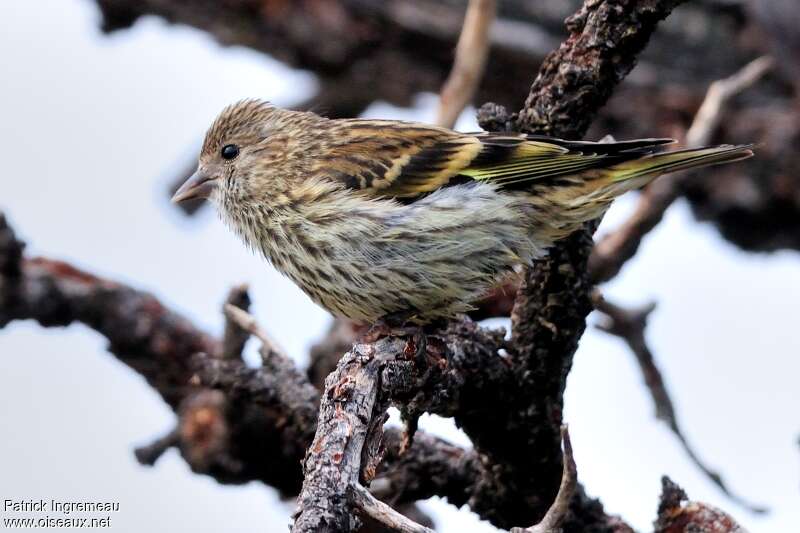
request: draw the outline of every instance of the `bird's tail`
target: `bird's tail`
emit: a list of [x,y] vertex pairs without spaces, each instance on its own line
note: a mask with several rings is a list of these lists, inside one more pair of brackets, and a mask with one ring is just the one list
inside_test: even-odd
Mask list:
[[599,169],[593,169],[582,174],[581,185],[551,188],[547,197],[547,201],[554,201],[562,206],[559,219],[553,226],[552,237],[559,238],[565,236],[585,222],[597,218],[603,214],[615,198],[628,191],[642,187],[661,175],[672,172],[731,162],[748,158],[753,155],[752,145],[719,145],[721,146],[687,149],[670,152],[651,153]]
[[607,179],[607,184],[610,188],[619,190],[615,196],[629,190],[641,187],[661,175],[673,172],[743,160],[753,156],[753,145],[719,145],[719,146],[688,149],[651,154],[640,158],[620,163],[608,168]]

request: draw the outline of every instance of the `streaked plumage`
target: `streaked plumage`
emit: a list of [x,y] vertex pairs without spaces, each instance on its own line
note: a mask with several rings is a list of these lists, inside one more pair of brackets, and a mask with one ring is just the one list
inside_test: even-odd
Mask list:
[[[387,314],[407,313],[420,323],[464,311],[502,276],[542,256],[553,242],[568,235],[584,222],[602,215],[616,196],[642,186],[663,173],[742,159],[753,155],[748,146],[724,146],[657,153],[671,139],[649,139],[612,143],[573,142],[536,136],[485,133],[467,134],[418,123],[359,119],[330,120],[311,113],[282,110],[260,101],[248,100],[227,107],[210,128],[203,147],[197,172],[176,195],[176,200],[208,195],[231,228],[325,309],[351,319],[372,322]],[[229,160],[222,157],[224,147],[235,156]]]

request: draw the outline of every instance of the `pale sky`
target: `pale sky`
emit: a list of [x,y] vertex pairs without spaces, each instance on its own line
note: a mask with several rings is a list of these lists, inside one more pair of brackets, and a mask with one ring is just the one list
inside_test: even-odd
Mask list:
[[[288,106],[313,92],[314,79],[245,49],[221,48],[203,33],[150,18],[138,22],[134,28],[105,38],[97,29],[99,14],[89,0],[0,3],[0,44],[3,82],[0,86],[0,153],[7,167],[0,177],[0,207],[29,244],[28,253],[64,259],[91,271],[150,291],[212,333],[221,330],[220,304],[231,285],[250,282],[256,317],[302,365],[309,345],[324,332],[329,318],[294,286],[245,249],[208,209],[193,219],[184,218],[167,202],[166,183],[193,152],[210,120],[227,102],[255,95]],[[774,509],[767,517],[756,517],[730,503],[690,463],[669,431],[653,418],[653,407],[631,354],[620,342],[590,328],[582,341],[568,384],[565,416],[571,428],[580,478],[590,493],[642,531],[655,517],[661,475],[667,473],[695,498],[726,509],[753,531],[780,533],[797,530],[800,523],[799,399],[797,380],[800,370],[796,304],[800,299],[800,253],[745,254],[721,239],[712,227],[694,222],[685,203],[678,203],[645,242],[636,259],[603,291],[615,300],[636,305],[655,299],[659,305],[647,331],[689,439],[738,493]],[[122,505],[112,522],[113,531],[285,531],[293,503],[280,502],[273,489],[253,483],[243,487],[223,487],[210,478],[191,473],[175,451],[168,452],[152,469],[137,465],[131,450],[169,429],[175,417],[145,382],[105,352],[105,340],[88,328],[44,329],[33,323],[15,323],[0,331],[0,498],[112,499]],[[445,533],[495,530],[469,513],[439,501],[423,503]],[[435,97],[423,94],[412,111],[377,104],[368,111],[369,116],[432,120]],[[426,416],[422,427],[463,444],[469,442],[450,422]],[[611,211],[600,232],[623,220],[636,200],[631,194]],[[458,126],[476,129],[469,113]]]

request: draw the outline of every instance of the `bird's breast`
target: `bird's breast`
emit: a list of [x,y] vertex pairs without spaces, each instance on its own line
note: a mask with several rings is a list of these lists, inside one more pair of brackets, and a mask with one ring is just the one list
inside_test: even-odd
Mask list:
[[407,205],[388,200],[372,200],[347,192],[323,197],[314,202],[298,202],[279,208],[263,209],[256,213],[243,210],[230,218],[230,223],[249,245],[259,251],[279,270],[290,278],[316,302],[335,314],[362,321],[373,321],[389,313],[410,311],[426,317],[437,318],[465,310],[499,278],[521,263],[529,262],[540,250],[531,237],[522,202],[506,195],[500,195],[490,186],[451,187]]

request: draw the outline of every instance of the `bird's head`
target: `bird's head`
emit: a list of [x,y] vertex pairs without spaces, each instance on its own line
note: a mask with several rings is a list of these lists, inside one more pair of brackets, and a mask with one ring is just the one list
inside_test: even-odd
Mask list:
[[261,100],[243,100],[227,107],[221,112],[207,132],[196,171],[175,193],[172,200],[176,202],[198,198],[209,198],[218,204],[230,202],[239,204],[268,198],[281,190],[285,185],[279,171],[290,156],[293,134],[292,124],[296,121],[295,112],[283,110]]

